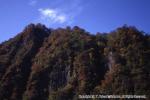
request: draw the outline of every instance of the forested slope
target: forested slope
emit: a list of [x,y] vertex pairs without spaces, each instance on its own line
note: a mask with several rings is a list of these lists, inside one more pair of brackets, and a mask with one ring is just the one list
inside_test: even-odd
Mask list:
[[129,26],[125,26],[118,28],[112,32],[106,34],[98,33],[95,35],[93,35],[80,28],[76,26],[72,28],[68,27],[64,28],[52,29],[47,28],[43,25],[39,24],[35,25],[34,24],[30,24],[20,33],[15,37],[11,39],[0,44],[0,100],[77,100],[79,94],[113,94],[120,95],[118,94],[135,95],[146,95],[149,99],[150,91],[150,36],[141,31],[138,30],[134,27]]

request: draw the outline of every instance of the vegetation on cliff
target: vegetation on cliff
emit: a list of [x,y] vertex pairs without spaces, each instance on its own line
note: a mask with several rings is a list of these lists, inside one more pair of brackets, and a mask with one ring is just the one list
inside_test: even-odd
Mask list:
[[72,28],[68,27],[65,28],[51,29],[46,28],[45,26],[40,24],[34,25],[35,24],[30,24],[19,34],[15,37],[11,39],[0,44],[0,100],[68,100],[77,99],[79,94],[127,94],[147,95],[147,98],[150,94],[150,61],[149,63],[150,55],[150,36],[141,31],[138,30],[134,27],[128,26],[124,26],[119,28],[112,32],[106,34],[98,33],[95,35],[93,35],[80,28],[76,26]]

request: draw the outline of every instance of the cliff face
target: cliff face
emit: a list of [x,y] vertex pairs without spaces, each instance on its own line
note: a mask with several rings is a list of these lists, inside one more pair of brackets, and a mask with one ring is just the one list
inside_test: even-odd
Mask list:
[[[26,27],[23,32],[8,41],[4,42],[0,45],[0,100],[56,100],[64,100],[77,99],[79,94],[142,94],[149,95],[150,85],[150,69],[149,56],[150,39],[149,35],[145,35],[140,32],[136,29],[132,27],[128,27],[124,26],[109,34],[102,34],[92,35],[88,33],[84,30],[76,26],[73,28],[68,27],[65,29],[49,29],[44,26],[40,24],[35,25],[31,24]],[[144,80],[144,84],[140,83]],[[134,76],[138,74],[138,77]],[[138,80],[138,83],[135,82]]]
[[40,47],[41,47],[44,40],[48,35],[48,34],[45,30],[44,31],[42,26],[35,26],[31,24],[20,34],[18,35],[14,38],[2,44],[2,46],[0,49],[0,57],[1,77],[1,85],[0,92],[1,92],[0,96],[1,100],[5,99],[3,98],[16,99],[21,99],[22,95],[24,92],[25,91],[27,82],[30,75],[32,63],[32,61],[37,53]]

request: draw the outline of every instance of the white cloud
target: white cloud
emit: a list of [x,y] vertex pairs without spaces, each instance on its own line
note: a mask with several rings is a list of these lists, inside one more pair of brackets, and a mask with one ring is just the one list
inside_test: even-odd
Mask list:
[[44,6],[39,9],[38,8],[39,15],[35,22],[38,22],[43,23],[48,26],[52,25],[56,26],[55,25],[57,26],[57,24],[61,24],[60,26],[72,25],[72,24],[76,22],[84,8],[85,8],[85,2],[84,2],[81,0],[70,0],[72,1],[68,0],[70,1],[58,0],[51,0],[54,2],[50,3],[49,2],[49,7],[44,7]]
[[37,4],[37,0],[30,0],[29,3],[30,6],[35,6]]
[[44,20],[54,23],[60,23],[61,24],[66,22],[68,18],[67,19],[67,15],[59,11],[59,10],[47,8],[45,9],[40,8],[42,9],[38,9],[38,10],[40,13],[41,19]]

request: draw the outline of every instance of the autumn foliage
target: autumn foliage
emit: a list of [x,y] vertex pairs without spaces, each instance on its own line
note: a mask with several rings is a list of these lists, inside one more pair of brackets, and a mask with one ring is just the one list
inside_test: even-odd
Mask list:
[[71,27],[52,29],[47,28],[43,25],[39,24],[35,25],[34,24],[30,24],[20,33],[15,37],[11,39],[0,44],[0,100],[77,100],[79,94],[113,94],[120,95],[118,94],[135,95],[133,94],[142,95],[146,95],[149,99],[150,91],[150,61],[149,63],[150,55],[150,36],[143,32],[138,30],[134,27],[128,26],[124,26],[117,29],[112,32],[108,33],[98,33],[94,35],[76,26],[72,28]]

